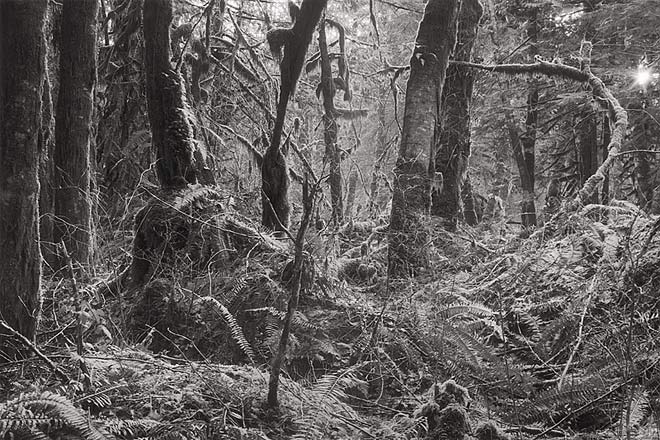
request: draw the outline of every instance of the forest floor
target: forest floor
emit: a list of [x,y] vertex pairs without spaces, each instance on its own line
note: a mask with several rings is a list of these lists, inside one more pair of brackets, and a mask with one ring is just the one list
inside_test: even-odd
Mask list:
[[[277,411],[264,406],[268,383],[268,366],[277,347],[290,290],[283,276],[294,252],[289,245],[251,251],[222,268],[192,275],[184,269],[153,281],[142,291],[99,297],[99,280],[111,277],[107,272],[79,285],[77,294],[67,277],[47,281],[38,347],[70,380],[65,385],[44,362],[22,361],[1,367],[2,412],[26,399],[55,402],[65,426],[75,407],[88,413],[98,430],[122,438],[355,439],[461,438],[462,431],[478,438],[660,438],[660,308],[660,221],[625,203],[589,207],[557,224],[553,235],[541,228],[526,238],[503,223],[461,228],[453,235],[436,226],[431,268],[413,279],[387,280],[385,230],[376,223],[354,223],[334,232],[309,233],[309,251],[315,258],[315,278],[295,314]],[[132,232],[116,231],[107,241],[105,257],[111,268],[127,263]],[[463,416],[445,421],[448,407],[458,408]],[[55,432],[61,423],[35,420]],[[78,337],[83,339],[83,357],[75,349]],[[491,423],[500,427],[497,435],[489,429]]]

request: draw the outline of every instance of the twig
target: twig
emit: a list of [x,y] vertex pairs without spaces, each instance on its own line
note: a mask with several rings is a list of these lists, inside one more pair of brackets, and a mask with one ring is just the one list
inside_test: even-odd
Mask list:
[[70,380],[67,375],[63,372],[27,338],[23,335],[10,326],[4,319],[0,319],[0,327],[10,332],[15,338],[19,340],[27,347],[48,366],[59,379],[65,384],[69,383]]
[[589,288],[589,295],[585,304],[584,309],[581,315],[579,326],[577,339],[572,351],[566,364],[564,368],[558,384],[558,390],[562,389],[564,382],[566,376],[574,358],[580,346],[583,339],[583,333],[585,317],[586,315],[593,295],[596,276],[594,276],[591,281],[591,284]]

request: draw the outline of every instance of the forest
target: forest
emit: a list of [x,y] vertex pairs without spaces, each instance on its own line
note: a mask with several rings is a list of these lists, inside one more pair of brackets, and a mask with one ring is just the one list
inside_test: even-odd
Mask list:
[[387,440],[660,439],[660,0],[0,0],[0,439],[169,440],[383,439]]

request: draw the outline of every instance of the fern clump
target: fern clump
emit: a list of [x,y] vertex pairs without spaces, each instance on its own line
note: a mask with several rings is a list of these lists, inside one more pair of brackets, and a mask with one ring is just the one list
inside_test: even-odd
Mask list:
[[0,404],[0,437],[4,439],[7,434],[17,434],[21,437],[34,438],[40,439],[57,437],[57,433],[63,431],[72,432],[85,440],[108,440],[112,438],[100,429],[95,427],[88,418],[65,397],[48,391],[24,393],[6,402]]

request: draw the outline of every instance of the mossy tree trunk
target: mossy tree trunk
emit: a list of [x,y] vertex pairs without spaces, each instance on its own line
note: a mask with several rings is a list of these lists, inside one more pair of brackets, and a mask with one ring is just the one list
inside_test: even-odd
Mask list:
[[319,26],[319,35],[318,39],[320,56],[321,74],[321,87],[323,98],[324,113],[323,117],[325,150],[325,159],[329,164],[329,177],[332,213],[331,218],[331,223],[337,225],[341,224],[343,217],[343,195],[341,165],[341,155],[337,145],[338,131],[338,127],[336,113],[334,106],[335,87],[333,79],[330,59],[328,51],[325,26],[327,25],[324,17]]
[[456,40],[459,0],[429,0],[426,5],[424,15],[419,25],[415,47],[410,62],[411,70],[407,86],[401,143],[394,172],[393,197],[390,223],[388,269],[390,276],[398,277],[414,275],[418,269],[427,265],[430,240],[428,223],[425,217],[429,214],[431,181],[429,177],[429,166],[440,97],[450,54],[454,47]]
[[161,186],[165,189],[184,188],[187,184],[198,182],[193,162],[193,150],[192,128],[186,113],[186,105],[181,75],[171,66],[170,27],[172,19],[172,0],[144,0],[143,19],[143,28],[145,44],[145,60],[147,103],[153,144],[157,159],[156,170]]
[[289,99],[293,94],[304,64],[306,60],[306,52],[328,0],[304,0],[295,15],[291,17],[295,24],[290,28],[274,28],[268,32],[267,37],[271,50],[281,55],[282,59],[280,63],[280,89],[275,123],[270,143],[264,155],[261,169],[262,177],[262,221],[263,225],[274,230],[280,230],[289,226],[290,207],[288,199],[288,192],[290,184],[288,166],[284,149],[281,145],[285,118]]
[[96,22],[98,10],[98,0],[63,0],[61,29],[59,89],[56,114],[54,164],[54,208],[55,212],[54,241],[64,243],[72,260],[85,266],[91,265],[93,256],[93,232],[91,186],[92,164],[90,160],[90,144],[92,140],[92,120],[96,79]]
[[[41,307],[40,287],[41,259],[39,244],[39,139],[42,123],[42,100],[45,75],[45,58],[46,44],[44,36],[44,27],[47,5],[47,0],[2,0],[0,4],[0,62],[4,63],[0,69],[0,163],[0,253],[4,262],[0,267],[0,318],[28,339],[34,338]],[[14,351],[8,347],[9,338],[0,331],[0,351],[5,357]]]
[[[458,222],[463,216],[462,187],[466,177],[470,152],[470,112],[474,75],[473,70],[463,66],[451,65],[447,68],[447,74],[441,100],[441,110],[436,127],[436,139],[434,164],[435,171],[443,176],[443,186],[433,191],[431,213],[445,219],[446,228],[454,231]],[[463,0],[460,8],[457,43],[453,58],[458,61],[470,61],[472,51],[477,34],[479,21],[484,11],[478,0]]]

